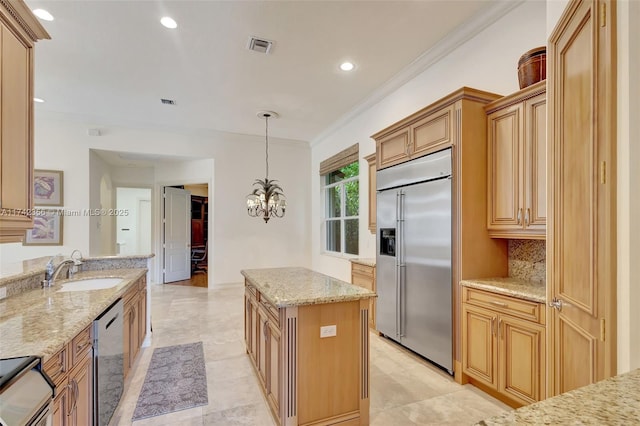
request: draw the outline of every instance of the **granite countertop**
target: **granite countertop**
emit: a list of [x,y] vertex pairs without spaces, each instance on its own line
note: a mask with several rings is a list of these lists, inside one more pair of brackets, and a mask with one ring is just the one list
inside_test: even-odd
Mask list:
[[353,259],[350,259],[350,262],[355,263],[356,263],[372,267],[376,267],[376,258],[357,258]]
[[30,290],[12,297],[0,300],[0,359],[26,355],[41,356],[46,360],[87,326],[101,313],[126,292],[130,285],[146,274],[147,270],[143,268],[78,272],[74,279],[106,277],[124,278],[122,282],[114,287],[108,289],[85,291],[59,292],[63,283],[74,280],[60,280],[53,287]]
[[[45,256],[37,258],[7,264],[3,264],[0,270],[0,285],[8,281],[14,280],[44,273],[47,264],[53,256]],[[146,254],[142,255],[95,256],[82,257],[81,261],[110,260],[145,259],[154,257],[154,254]],[[68,256],[58,255],[54,257],[54,264],[57,264],[64,260],[69,258]]]
[[486,426],[501,425],[526,424],[554,425],[561,424],[627,425],[640,424],[640,368],[636,370],[601,381],[597,383],[576,389],[555,397],[479,422],[478,425]]
[[546,286],[544,282],[532,281],[527,281],[516,278],[508,277],[503,278],[491,278],[463,280],[459,283],[464,286],[493,292],[544,304],[546,303]]
[[366,289],[326,275],[303,268],[290,267],[289,268],[251,269],[241,271],[249,283],[255,286],[267,300],[277,307],[285,307],[339,302],[357,300],[376,296],[376,293]]

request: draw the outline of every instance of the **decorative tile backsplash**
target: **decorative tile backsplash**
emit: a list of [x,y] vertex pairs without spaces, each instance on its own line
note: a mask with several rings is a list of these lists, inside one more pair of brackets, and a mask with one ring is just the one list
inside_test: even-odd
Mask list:
[[508,245],[508,276],[524,280],[542,282],[546,282],[546,241],[542,240],[509,240]]

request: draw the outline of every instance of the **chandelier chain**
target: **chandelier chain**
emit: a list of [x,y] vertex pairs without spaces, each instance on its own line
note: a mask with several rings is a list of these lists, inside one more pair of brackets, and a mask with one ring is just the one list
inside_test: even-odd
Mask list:
[[265,142],[266,149],[265,147],[266,155],[265,154],[266,162],[266,176],[264,176],[268,179],[269,174],[269,170],[268,155],[269,157],[268,148],[268,143],[269,145],[268,138],[268,124],[269,114],[265,115],[265,138],[266,144]]

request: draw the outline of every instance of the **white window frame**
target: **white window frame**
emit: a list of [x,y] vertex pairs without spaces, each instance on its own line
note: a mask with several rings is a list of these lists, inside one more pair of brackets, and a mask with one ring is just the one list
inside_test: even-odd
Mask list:
[[[327,254],[336,255],[347,257],[357,257],[359,253],[354,254],[345,252],[346,246],[345,220],[358,219],[358,231],[360,226],[359,216],[360,208],[360,194],[358,194],[358,215],[352,216],[345,216],[346,212],[346,191],[345,184],[350,182],[357,181],[359,186],[359,172],[357,176],[352,177],[330,184],[325,184],[327,175],[321,175],[323,207],[324,214],[323,217],[323,227],[322,244],[323,252]],[[328,222],[340,221],[340,232],[341,238],[340,245],[341,251],[336,251],[330,250],[327,246],[327,238]],[[327,191],[337,187],[340,187],[340,208],[341,216],[337,217],[328,217]],[[358,253],[360,247],[358,242]]]

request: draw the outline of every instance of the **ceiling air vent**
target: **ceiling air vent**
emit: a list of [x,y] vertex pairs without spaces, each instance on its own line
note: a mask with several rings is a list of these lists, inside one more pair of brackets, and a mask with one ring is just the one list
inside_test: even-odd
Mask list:
[[269,54],[273,45],[272,41],[255,37],[250,37],[247,48],[260,53]]
[[170,99],[166,99],[162,98],[161,99],[162,104],[169,105],[174,105],[176,104],[175,100]]

